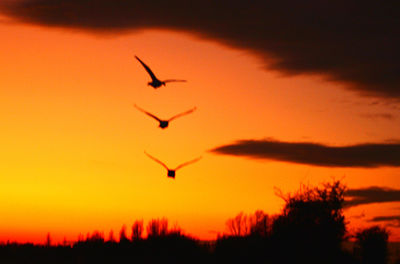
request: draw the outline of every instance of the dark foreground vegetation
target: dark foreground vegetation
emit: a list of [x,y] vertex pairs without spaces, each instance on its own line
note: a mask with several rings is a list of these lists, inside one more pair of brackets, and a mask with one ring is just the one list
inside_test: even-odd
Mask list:
[[[7,243],[0,245],[0,263],[39,263],[43,264],[52,263],[58,264],[69,263],[211,263],[339,263],[347,264],[382,263],[388,263],[388,250],[387,246],[388,236],[386,229],[374,226],[351,235],[347,233],[343,209],[345,187],[338,181],[326,184],[321,188],[302,187],[296,194],[280,195],[286,202],[281,214],[272,217],[259,210],[251,215],[239,214],[226,222],[230,233],[219,236],[217,240],[210,242],[200,241],[185,235],[177,228],[169,229],[167,219],[156,219],[149,222],[146,228],[147,236],[143,237],[143,221],[137,221],[133,224],[131,237],[127,237],[125,227],[121,230],[118,243],[111,234],[107,241],[101,233],[96,232],[73,243],[66,242],[62,245],[52,245],[50,235],[46,245],[42,245]],[[355,241],[354,249],[346,249],[342,244],[352,237]]]

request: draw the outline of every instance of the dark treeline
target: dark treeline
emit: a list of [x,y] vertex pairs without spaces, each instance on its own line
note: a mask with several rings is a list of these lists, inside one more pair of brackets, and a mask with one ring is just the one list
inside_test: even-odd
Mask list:
[[[385,229],[376,226],[359,231],[355,234],[350,235],[347,231],[343,210],[345,187],[338,181],[318,187],[303,187],[295,194],[280,195],[285,201],[284,208],[279,215],[270,216],[261,211],[248,215],[241,213],[226,222],[229,234],[219,235],[216,241],[209,242],[201,241],[183,234],[179,228],[168,229],[168,219],[153,219],[147,224],[146,229],[147,236],[143,237],[144,229],[143,221],[135,221],[132,227],[131,237],[126,236],[126,226],[121,229],[118,241],[114,238],[112,232],[106,240],[103,234],[98,232],[79,238],[77,242],[52,245],[50,234],[45,245],[6,243],[0,245],[0,263],[55,263],[59,264],[68,263],[222,263],[350,263],[358,264],[371,263],[388,263],[388,251],[387,247],[388,233]],[[345,249],[342,244],[350,238],[356,239],[354,250]]]

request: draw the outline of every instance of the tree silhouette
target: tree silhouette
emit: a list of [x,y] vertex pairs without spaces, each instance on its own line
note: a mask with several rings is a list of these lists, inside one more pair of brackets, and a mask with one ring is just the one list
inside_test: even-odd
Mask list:
[[87,242],[101,244],[103,244],[105,240],[104,238],[104,234],[98,231],[94,231],[91,235],[89,233],[87,238],[86,241]]
[[247,219],[247,215],[243,214],[243,212],[241,212],[235,217],[226,221],[226,225],[228,228],[231,235],[236,236],[244,236],[249,234],[249,230],[250,230]]
[[113,230],[110,230],[108,237],[108,241],[114,243],[112,242],[116,242],[114,235],[114,234]]
[[51,238],[50,233],[47,233],[46,240],[46,244],[44,244],[48,247],[52,246],[51,245]]
[[[247,215],[242,212],[227,221],[227,226],[231,235],[225,235],[218,238],[215,242],[203,241],[184,235],[177,226],[169,229],[167,218],[151,219],[146,226],[147,238],[143,238],[143,221],[135,221],[132,226],[132,241],[127,237],[126,226],[122,226],[119,236],[120,243],[114,243],[114,234],[110,232],[109,239],[105,242],[103,234],[97,231],[87,234],[86,241],[80,234],[78,242],[44,247],[40,245],[9,243],[0,245],[0,263],[18,264],[23,263],[83,263],[125,263],[134,261],[140,263],[284,263],[331,264],[329,263],[353,264],[360,263],[348,252],[341,249],[340,245],[343,240],[346,229],[342,209],[345,187],[338,182],[326,184],[321,188],[304,186],[295,194],[280,195],[286,202],[280,215],[272,217],[260,210]],[[387,260],[387,242],[388,236],[387,231],[376,227],[357,233],[357,244],[363,264],[377,263],[382,264]]]
[[132,228],[132,241],[136,240],[140,240],[142,238],[143,228],[143,220],[140,221],[136,220],[133,225]]
[[161,218],[163,219],[152,219],[148,224],[146,229],[148,238],[149,237],[153,237],[164,236],[168,234],[168,220],[165,218]]
[[[283,247],[283,245],[295,255],[309,255],[316,259],[312,261],[319,262],[323,258],[330,258],[331,262],[333,257],[338,253],[346,231],[345,220],[343,213],[343,208],[345,188],[338,180],[331,183],[323,184],[323,188],[302,186],[296,194],[280,195],[286,202],[282,214],[277,217],[273,222],[271,231],[274,241]],[[312,248],[313,253],[309,252]],[[288,257],[293,257],[289,254]]]
[[247,215],[241,212],[233,218],[227,220],[226,225],[231,236],[241,236],[254,235],[267,236],[269,228],[269,219],[268,215],[261,210],[257,210],[254,214]]
[[357,246],[355,250],[358,251],[361,259],[361,263],[366,264],[382,264],[387,263],[388,257],[388,249],[387,245],[388,241],[388,237],[389,235],[387,230],[378,226],[374,226],[357,232],[355,236],[356,238],[356,244]]
[[127,226],[123,225],[120,231],[119,236],[119,241],[120,243],[124,243],[129,242],[129,240],[126,234],[126,227]]
[[256,235],[260,236],[265,237],[269,235],[270,223],[270,219],[268,215],[266,214],[261,210],[257,210],[255,213],[248,218],[250,223],[250,234],[252,235]]

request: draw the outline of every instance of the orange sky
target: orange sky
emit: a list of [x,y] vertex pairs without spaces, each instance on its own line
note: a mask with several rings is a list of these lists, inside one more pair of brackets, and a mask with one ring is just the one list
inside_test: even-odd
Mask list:
[[[215,231],[225,232],[225,221],[240,212],[251,213],[259,209],[271,214],[280,212],[284,202],[274,194],[274,186],[288,192],[298,189],[300,183],[320,184],[333,178],[340,179],[351,188],[368,187],[372,185],[400,188],[399,168],[329,168],[218,155],[206,152],[214,147],[240,139],[260,139],[272,137],[279,140],[317,142],[332,145],[342,145],[396,139],[400,133],[398,112],[389,104],[371,104],[376,98],[362,97],[340,84],[324,81],[322,76],[285,76],[277,72],[266,71],[261,60],[257,56],[188,34],[163,30],[146,30],[122,35],[102,36],[72,31],[14,24],[0,23],[0,143],[2,147],[0,154],[0,241],[10,240],[44,242],[47,232],[51,233],[55,241],[76,239],[79,234],[100,230],[106,233],[113,229],[116,235],[123,224],[130,227],[134,220],[167,217],[171,224],[177,223],[185,232],[204,239],[215,239]],[[368,217],[398,214],[399,204],[388,203],[383,205],[358,206],[346,211],[351,228],[371,224],[350,217],[364,212]],[[138,56],[152,68],[160,78],[184,78],[189,82],[170,84],[157,90],[147,87],[148,76],[133,55]],[[160,130],[156,122],[134,108],[133,103],[164,118],[197,106],[197,110],[192,114],[173,121],[168,129]],[[167,178],[165,169],[143,155],[145,150],[172,167],[202,154],[203,160],[178,171],[175,180]],[[393,113],[394,120],[364,118],[363,113]],[[392,239],[400,238],[396,229],[392,229]]]

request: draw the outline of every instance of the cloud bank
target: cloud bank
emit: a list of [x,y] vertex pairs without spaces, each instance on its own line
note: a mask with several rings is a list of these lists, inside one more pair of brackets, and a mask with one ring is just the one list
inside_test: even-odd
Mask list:
[[374,203],[393,202],[400,202],[400,190],[398,189],[387,188],[383,187],[372,186],[367,188],[353,189],[349,189],[345,194],[348,199],[345,203],[345,207],[352,207],[360,205],[370,204]]
[[393,215],[391,216],[381,216],[373,217],[372,219],[368,220],[368,222],[372,222],[376,223],[383,222],[388,222],[386,225],[390,227],[396,228],[400,228],[400,215]]
[[231,144],[220,146],[209,151],[218,154],[230,155],[261,159],[265,159],[318,166],[329,167],[360,167],[371,168],[385,166],[400,166],[400,143],[370,143],[346,146],[329,146],[321,144],[304,142],[285,142],[273,140],[240,140]]
[[100,33],[118,33],[147,28],[161,28],[188,31],[202,37],[215,40],[233,47],[253,52],[264,60],[266,67],[288,75],[305,74],[321,74],[329,80],[346,83],[348,87],[362,94],[389,98],[400,99],[400,39],[399,2],[389,0],[384,2],[368,0],[360,2],[339,0],[333,1],[310,0],[305,2],[290,0],[275,1],[255,0],[251,1],[227,0],[214,1],[186,0],[152,0],[146,1],[126,0],[1,0],[0,12],[21,22],[37,24],[45,26],[70,28]]

